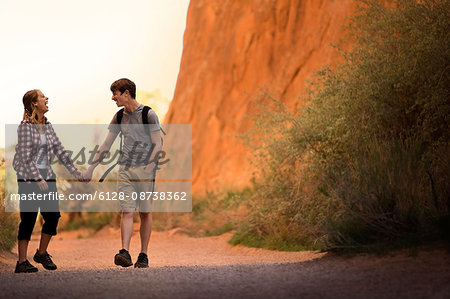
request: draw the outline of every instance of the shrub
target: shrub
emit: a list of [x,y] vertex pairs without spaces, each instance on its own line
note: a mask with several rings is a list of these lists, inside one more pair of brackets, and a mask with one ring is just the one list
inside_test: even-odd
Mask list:
[[302,98],[301,110],[292,113],[266,92],[260,98],[265,110],[256,121],[258,141],[257,162],[261,170],[255,178],[255,195],[249,203],[251,215],[236,234],[254,240],[263,240],[264,245],[273,238],[310,246],[323,246],[328,249],[345,248],[368,248],[374,244],[396,242],[403,239],[428,240],[442,237],[442,232],[447,234],[450,205],[449,119],[450,111],[449,95],[450,45],[449,0],[397,0],[384,5],[379,1],[362,0],[347,29],[353,45],[351,50],[343,52],[344,62],[333,70],[326,68],[319,72],[315,81],[311,83],[308,96]]
[[0,251],[3,250],[9,251],[15,246],[17,239],[18,220],[15,214],[5,212],[4,207],[4,197],[5,193],[4,186],[4,169],[0,169]]
[[0,211],[0,250],[10,251],[15,245],[17,240],[18,221],[14,214],[3,212],[5,211]]

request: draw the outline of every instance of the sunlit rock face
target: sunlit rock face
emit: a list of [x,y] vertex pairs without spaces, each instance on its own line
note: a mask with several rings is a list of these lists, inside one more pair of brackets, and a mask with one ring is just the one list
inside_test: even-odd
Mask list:
[[252,111],[251,98],[255,97],[262,89],[267,90],[290,107],[300,105],[298,98],[305,90],[305,83],[322,66],[326,64],[333,66],[340,59],[337,50],[329,45],[341,41],[344,33],[342,26],[355,10],[355,0],[191,0],[188,12],[181,65],[173,101],[165,118],[165,123],[180,124],[192,124],[193,152],[193,193],[203,193],[207,190],[221,190],[241,187],[249,184],[253,169],[248,162],[249,150],[234,136],[245,132],[250,122],[244,117]]

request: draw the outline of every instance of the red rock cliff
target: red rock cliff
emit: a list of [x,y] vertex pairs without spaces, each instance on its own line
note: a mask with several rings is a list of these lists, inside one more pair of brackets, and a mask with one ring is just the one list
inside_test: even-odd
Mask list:
[[192,123],[193,145],[193,193],[202,193],[206,190],[240,187],[247,184],[252,172],[247,161],[247,150],[233,135],[244,132],[246,124],[243,118],[250,108],[250,98],[256,95],[262,87],[290,106],[294,105],[305,86],[305,80],[324,64],[334,64],[338,58],[337,52],[329,44],[339,42],[343,34],[341,27],[354,10],[355,0],[191,0],[188,11],[182,59],[174,97],[164,123],[181,124]]

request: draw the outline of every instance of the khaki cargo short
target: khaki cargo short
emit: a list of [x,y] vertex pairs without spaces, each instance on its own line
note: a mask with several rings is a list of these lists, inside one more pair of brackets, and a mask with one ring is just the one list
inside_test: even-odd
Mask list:
[[[127,166],[121,165],[119,169],[118,180],[118,190],[119,194],[123,193],[123,200],[119,200],[121,211],[134,211],[139,210],[139,212],[152,212],[152,196],[149,196],[149,192],[153,192],[155,183],[154,181],[156,170],[152,173],[148,173],[144,171],[146,166]],[[145,193],[142,197],[141,193]],[[140,198],[146,198],[143,200]]]

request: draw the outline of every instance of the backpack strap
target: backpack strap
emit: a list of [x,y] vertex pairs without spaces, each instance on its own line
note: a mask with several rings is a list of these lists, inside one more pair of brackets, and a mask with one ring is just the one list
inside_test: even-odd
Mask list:
[[[148,113],[151,109],[152,108],[148,106],[144,106],[142,113],[142,120],[144,125],[147,125],[148,123]],[[160,125],[160,129],[165,136],[166,134],[166,133],[162,128]],[[146,126],[147,133],[150,134],[149,130],[149,126]]]
[[148,113],[151,109],[152,108],[148,106],[144,106],[143,108],[142,115],[143,124],[148,124]]
[[117,113],[116,120],[118,125],[119,124],[120,126],[123,116],[124,112],[124,108],[120,109]]
[[148,106],[144,106],[142,112],[142,121],[144,125],[146,131],[149,136],[150,134],[150,129],[148,125],[148,113],[151,109],[152,108]]
[[[142,120],[148,135],[150,135],[150,128],[148,125],[148,113],[151,109],[152,108],[148,106],[144,106],[143,108],[142,115]],[[165,136],[166,134],[164,130],[163,130],[161,126],[160,125],[160,130],[162,131]],[[158,166],[158,164],[156,164],[156,168],[155,171],[160,169]],[[161,136],[161,143],[163,143],[163,139]],[[155,180],[155,176],[154,176],[152,181],[154,182]],[[151,136],[150,137],[151,139]]]

